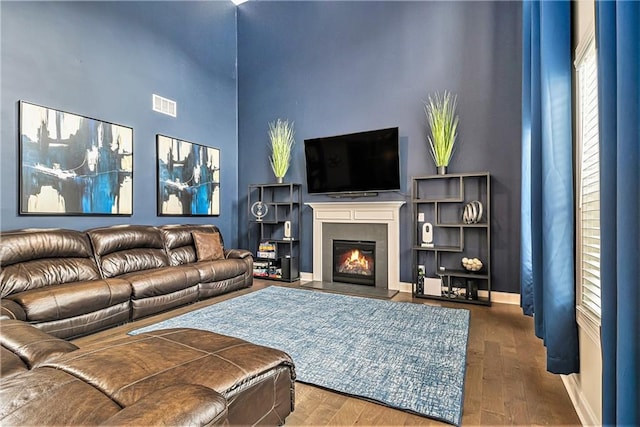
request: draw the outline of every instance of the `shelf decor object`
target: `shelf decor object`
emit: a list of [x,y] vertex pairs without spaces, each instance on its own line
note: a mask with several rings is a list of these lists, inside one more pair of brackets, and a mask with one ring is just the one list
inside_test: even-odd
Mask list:
[[157,139],[157,212],[159,216],[218,216],[220,212],[220,150],[218,149],[158,134]]
[[133,134],[132,128],[20,101],[19,106],[19,154],[20,158],[19,195],[19,215],[111,215],[130,216],[133,212]]
[[264,203],[261,201],[255,201],[251,206],[251,212],[258,222],[262,221],[262,217],[263,218],[267,215],[268,211],[268,206]]
[[[491,251],[490,200],[490,173],[483,172],[425,176],[412,178],[413,247],[414,295],[420,298],[439,299],[487,305],[491,305],[491,274],[490,255]],[[429,237],[430,245],[425,245],[424,228],[432,229]]]
[[429,124],[430,132],[428,139],[430,147],[430,151],[439,175],[445,175],[446,171],[454,151],[457,135],[458,117],[455,112],[457,104],[457,96],[447,91],[442,94],[436,93],[433,98],[430,95],[428,101],[424,103],[424,109],[427,120]]
[[274,122],[269,123],[269,134],[271,150],[271,155],[269,158],[272,169],[276,178],[277,183],[282,183],[285,175],[290,165],[291,155],[291,150],[295,144],[294,133],[294,124],[284,120],[278,119]]
[[466,224],[473,224],[477,223],[482,219],[483,213],[483,206],[481,202],[474,200],[474,201],[467,203],[464,208],[463,215],[463,222]]
[[301,185],[292,183],[280,184],[250,184],[248,191],[248,201],[249,211],[248,231],[249,247],[254,253],[254,277],[270,280],[276,280],[292,282],[300,279],[299,265],[300,255],[300,237],[302,194]]
[[471,258],[463,257],[461,261],[462,266],[468,271],[471,272],[477,272],[481,270],[483,266],[483,263],[477,258]]

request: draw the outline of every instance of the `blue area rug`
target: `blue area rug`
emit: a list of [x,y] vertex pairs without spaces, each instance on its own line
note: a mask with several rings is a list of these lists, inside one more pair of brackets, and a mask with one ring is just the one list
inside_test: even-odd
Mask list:
[[469,320],[469,312],[465,310],[364,298],[272,286],[268,288],[238,297],[131,332],[135,334],[159,329],[182,327],[196,328],[233,336],[258,344],[282,349],[293,357],[299,381],[379,402],[383,404],[457,425],[461,422]]

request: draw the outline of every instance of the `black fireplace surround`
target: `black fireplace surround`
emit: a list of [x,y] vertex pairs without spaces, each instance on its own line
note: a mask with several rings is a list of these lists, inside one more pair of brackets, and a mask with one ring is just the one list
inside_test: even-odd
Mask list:
[[333,274],[332,281],[370,286],[375,286],[375,249],[376,245],[374,241],[340,240],[333,240]]

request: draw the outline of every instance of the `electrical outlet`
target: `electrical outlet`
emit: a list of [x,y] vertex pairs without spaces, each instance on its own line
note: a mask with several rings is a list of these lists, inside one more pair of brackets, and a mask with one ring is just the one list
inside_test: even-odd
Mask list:
[[425,217],[423,212],[419,212],[421,213],[418,213],[418,222],[423,222],[425,221]]

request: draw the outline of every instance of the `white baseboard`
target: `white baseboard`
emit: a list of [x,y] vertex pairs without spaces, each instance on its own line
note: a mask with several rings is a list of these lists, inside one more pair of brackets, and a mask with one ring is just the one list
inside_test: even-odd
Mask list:
[[398,286],[396,290],[400,291],[401,292],[411,293],[413,292],[413,288],[411,283],[405,282],[398,282]]
[[520,305],[520,293],[513,293],[501,292],[491,291],[491,301],[494,303],[499,303],[515,305]]
[[576,375],[560,375],[578,416],[583,426],[592,426],[601,425],[601,424],[582,392],[580,387],[576,379]]
[[305,272],[301,272],[300,274],[300,278],[302,282],[306,282],[313,281],[313,274],[311,273]]

